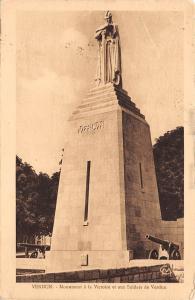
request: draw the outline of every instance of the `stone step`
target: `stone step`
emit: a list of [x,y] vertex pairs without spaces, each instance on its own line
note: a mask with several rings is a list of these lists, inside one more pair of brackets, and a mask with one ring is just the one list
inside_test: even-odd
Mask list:
[[88,112],[93,110],[97,110],[103,108],[109,107],[113,105],[119,105],[127,109],[128,109],[138,115],[142,116],[144,115],[140,114],[140,110],[138,108],[131,106],[131,102],[126,101],[122,100],[112,99],[112,100],[104,102],[105,103],[98,103],[91,105],[89,104],[88,106],[84,107],[78,107],[73,113],[73,115],[80,114],[84,112]]
[[89,90],[87,93],[87,95],[93,95],[102,94],[110,92],[114,92],[115,91],[113,86],[109,86],[111,87],[103,89],[98,89],[94,91],[95,90]]
[[112,96],[108,98],[105,98],[101,99],[103,98],[96,99],[96,102],[95,100],[86,102],[82,102],[78,107],[78,109],[81,109],[89,106],[93,106],[94,105],[103,103],[112,101],[116,101],[118,100],[116,96],[114,96],[116,97]]
[[115,91],[113,92],[119,91],[124,94],[127,95],[128,95],[127,91],[126,91],[123,89],[113,85],[114,84],[107,84],[109,85],[105,85],[100,87],[98,87],[88,90],[90,91],[86,94],[90,96],[91,95],[101,94],[106,93],[110,91],[110,92]]
[[140,112],[140,110],[134,107],[132,107],[127,103],[123,101],[120,101],[119,99],[119,105],[135,113],[136,114],[141,115]]
[[108,105],[109,102],[113,102],[118,103],[122,106],[123,106],[129,109],[134,112],[138,113],[139,115],[140,111],[137,107],[136,109],[135,103],[134,103],[128,99],[131,99],[126,97],[121,97],[121,96],[117,98],[117,96],[116,95],[112,95],[112,97],[103,98],[96,98],[96,100],[93,99],[93,101],[83,102],[79,105],[75,112],[72,114],[77,113],[82,110],[88,109],[88,108],[92,109],[94,107],[100,107]]
[[87,94],[86,98],[83,99],[81,103],[73,113],[73,115],[77,115],[80,114],[94,110],[96,110],[108,107],[115,105],[119,105],[127,109],[144,118],[145,118],[140,112],[140,110],[136,107],[135,103],[131,101],[131,99],[126,91],[112,84],[106,84],[108,85],[104,85],[97,87],[92,88]]
[[93,94],[94,93],[88,93],[84,99],[95,99],[101,97],[106,97],[110,95],[116,95],[128,98],[130,100],[132,99],[126,94],[121,91],[115,90],[110,91],[112,90],[107,91],[109,90],[105,90],[105,91],[101,93],[97,93]]
[[133,109],[140,112],[140,110],[134,105],[136,104],[131,101],[128,101],[130,100],[123,98],[125,97],[121,97],[117,99],[119,100],[118,101],[122,104],[124,103],[126,105],[131,109]]
[[109,99],[109,98],[114,96],[117,97],[115,92],[113,90],[112,94],[111,92],[102,94],[91,95],[86,97],[87,98],[84,98],[82,102],[84,103],[87,102],[92,101],[96,101],[98,99]]
[[91,106],[90,106],[83,108],[79,109],[79,108],[73,112],[74,115],[77,114],[90,111],[99,109],[109,107],[107,106],[111,106],[116,104],[118,103],[114,100],[104,103]]
[[80,109],[80,107],[84,107],[90,105],[91,105],[98,103],[114,100],[123,101],[127,102],[129,106],[136,108],[136,107],[135,103],[131,101],[131,98],[127,96],[125,98],[124,95],[120,94],[121,95],[111,94],[113,95],[107,94],[109,95],[105,95],[102,99],[102,97],[98,97],[91,99],[86,99],[83,101],[82,102],[79,106]]
[[128,94],[129,93],[125,90],[121,88],[115,87],[115,90],[118,94],[118,92],[124,95],[124,96],[128,96],[129,98]]
[[137,107],[136,109],[135,103],[134,103],[127,98],[122,97],[118,98],[115,95],[114,97],[112,96],[111,98],[107,98],[101,99],[103,98],[96,99],[96,101],[93,100],[93,102],[90,101],[82,103],[78,106],[78,110],[79,108],[80,110],[87,107],[99,106],[100,105],[103,103],[109,103],[111,101],[116,101],[116,103],[119,103],[120,101],[120,105],[123,105],[124,102],[124,106],[127,107],[133,111],[136,112],[140,113],[140,111]]
[[99,108],[97,112],[97,109],[88,111],[84,111],[84,112],[82,111],[78,113],[78,111],[76,114],[72,114],[71,118],[70,119],[72,120],[85,117],[85,116],[94,115],[101,113],[108,112],[106,111],[111,111],[114,109],[112,108],[117,108],[118,106],[117,102],[116,104],[109,105],[104,107]]
[[136,106],[134,102],[132,102],[130,97],[129,96],[125,96],[120,94],[120,96],[118,93],[117,98],[119,100],[124,101],[130,103],[128,104],[132,106],[130,107],[135,107],[136,109]]
[[94,102],[98,100],[103,101],[109,100],[111,96],[112,97],[116,97],[118,100],[121,99],[127,101],[128,101],[132,104],[130,105],[135,107],[135,103],[131,101],[131,98],[127,95],[123,93],[120,91],[115,91],[114,93],[114,90],[111,94],[110,92],[108,93],[94,95],[86,98],[82,101],[82,104],[89,103],[93,101],[94,101]]
[[115,107],[116,108],[120,106],[129,110],[131,111],[140,117],[144,119],[145,119],[145,116],[143,114],[139,113],[139,110],[137,109],[133,109],[131,106],[130,110],[129,107],[123,103],[117,103],[117,101],[113,102],[115,103],[105,105],[100,107],[95,107],[95,109],[80,110],[76,111],[73,113],[71,118],[72,120],[75,119],[84,117],[89,115],[90,112],[93,116],[93,114],[97,114],[96,110],[97,111],[98,109],[98,113],[105,113],[103,112],[108,111],[105,109],[109,109],[107,110],[110,111],[110,109]]
[[90,89],[89,92],[94,92],[94,93],[106,90],[107,88],[107,90],[110,89],[114,89],[114,85],[111,83],[109,83],[105,85],[96,86]]

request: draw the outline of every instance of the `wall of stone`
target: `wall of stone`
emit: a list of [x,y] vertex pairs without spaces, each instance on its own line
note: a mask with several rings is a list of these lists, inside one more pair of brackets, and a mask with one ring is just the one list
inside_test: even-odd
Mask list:
[[[42,274],[17,276],[16,281],[19,282],[51,282],[55,283],[76,282],[80,282],[115,283],[129,283],[152,282],[178,282],[178,279],[173,272],[167,275],[163,274],[162,269],[162,264],[160,265],[141,267],[137,267],[114,269],[100,269],[80,271],[68,272],[54,273]],[[166,263],[165,267],[170,269],[170,265]]]

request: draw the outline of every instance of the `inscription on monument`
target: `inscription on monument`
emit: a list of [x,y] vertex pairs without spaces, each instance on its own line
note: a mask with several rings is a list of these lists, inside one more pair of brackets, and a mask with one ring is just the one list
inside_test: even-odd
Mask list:
[[104,128],[104,121],[99,121],[85,125],[80,125],[79,129],[78,130],[78,134],[94,134],[95,132],[100,130]]

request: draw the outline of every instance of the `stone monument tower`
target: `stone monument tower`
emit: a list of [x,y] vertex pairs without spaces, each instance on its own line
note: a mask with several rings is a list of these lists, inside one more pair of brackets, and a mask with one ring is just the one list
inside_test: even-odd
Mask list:
[[159,237],[161,217],[150,133],[150,128],[143,115],[122,87],[121,52],[118,26],[113,23],[111,13],[107,12],[105,16],[106,23],[96,30],[95,37],[97,41],[99,52],[96,85],[73,113],[69,121],[69,129],[66,134],[67,139],[60,179],[52,240],[51,251],[46,255],[48,272],[56,272],[80,269],[128,266],[130,260],[134,258],[144,258],[148,249],[152,247],[150,241],[146,240],[145,236],[148,232]]

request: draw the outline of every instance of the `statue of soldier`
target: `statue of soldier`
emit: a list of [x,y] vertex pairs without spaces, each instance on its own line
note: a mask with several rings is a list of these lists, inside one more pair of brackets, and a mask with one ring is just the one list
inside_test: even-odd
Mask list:
[[96,30],[95,37],[97,39],[99,46],[98,52],[99,56],[98,63],[97,73],[96,77],[97,85],[103,84],[110,83],[120,86],[122,85],[121,78],[121,62],[120,43],[118,27],[112,20],[112,16],[111,12],[107,11],[105,15],[106,24],[103,25]]

